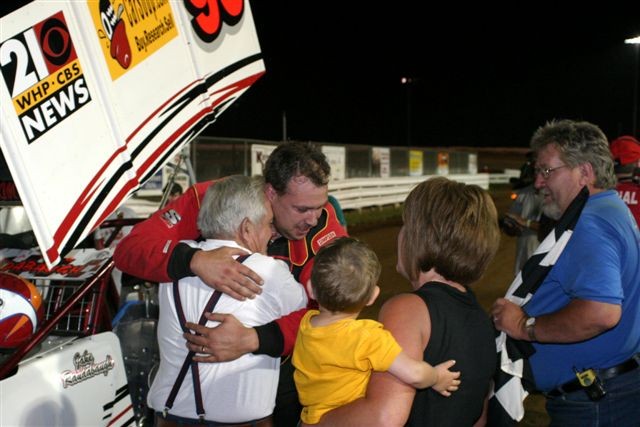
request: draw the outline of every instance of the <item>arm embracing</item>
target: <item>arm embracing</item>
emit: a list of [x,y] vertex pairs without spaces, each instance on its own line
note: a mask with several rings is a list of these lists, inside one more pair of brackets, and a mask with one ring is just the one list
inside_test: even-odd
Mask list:
[[205,251],[191,247],[179,241],[196,239],[201,235],[196,224],[201,200],[212,182],[203,182],[195,185],[173,202],[144,221],[136,225],[132,230],[117,246],[114,255],[115,264],[119,269],[137,277],[156,282],[167,282],[196,275],[210,286],[237,299],[252,298],[261,292],[262,279],[249,268],[235,261],[232,256],[246,253],[238,248],[219,248],[215,250]]
[[[148,219],[134,226],[130,233],[121,240],[114,251],[114,261],[117,268],[131,275],[155,282],[168,282],[182,277],[171,277],[169,267],[174,250],[181,240],[196,240],[200,234],[197,227],[197,217],[199,209],[200,191],[204,194],[210,182],[196,184],[172,203],[151,215]],[[177,258],[178,262],[190,261],[195,251],[183,247],[181,252]]]

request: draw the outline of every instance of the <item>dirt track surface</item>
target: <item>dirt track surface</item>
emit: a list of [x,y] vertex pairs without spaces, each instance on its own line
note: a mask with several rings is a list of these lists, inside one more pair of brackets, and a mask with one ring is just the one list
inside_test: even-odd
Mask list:
[[[350,230],[351,235],[365,242],[374,249],[382,265],[382,271],[379,285],[381,289],[380,295],[375,304],[362,312],[361,317],[375,319],[382,304],[388,299],[394,295],[412,290],[408,282],[396,272],[396,252],[397,248],[396,239],[401,224],[366,230]],[[483,277],[472,287],[481,305],[488,310],[496,298],[503,297],[514,276],[515,248],[515,238],[502,233],[500,247],[496,256]],[[520,426],[543,426],[548,425],[549,421],[544,408],[544,399],[540,396],[531,396],[525,401],[526,414]],[[511,191],[507,185],[492,189],[491,193],[499,213],[503,214],[508,208],[510,204],[509,196]]]

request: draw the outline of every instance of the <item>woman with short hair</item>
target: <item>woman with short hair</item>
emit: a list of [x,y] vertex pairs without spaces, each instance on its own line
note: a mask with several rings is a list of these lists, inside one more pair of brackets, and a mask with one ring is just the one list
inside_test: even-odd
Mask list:
[[494,332],[489,316],[480,306],[469,286],[478,280],[486,270],[498,249],[500,236],[496,208],[489,194],[478,186],[455,182],[438,176],[421,183],[410,193],[405,202],[403,218],[404,224],[398,236],[398,272],[410,281],[415,292],[398,295],[386,302],[381,310],[379,319],[411,357],[420,358],[431,364],[450,359],[456,360],[455,368],[461,372],[459,390],[446,398],[429,389],[417,390],[401,382],[388,373],[373,373],[365,397],[328,413],[322,419],[320,425],[339,425],[396,426],[405,425],[470,426],[479,421],[483,413],[483,405],[496,364]]

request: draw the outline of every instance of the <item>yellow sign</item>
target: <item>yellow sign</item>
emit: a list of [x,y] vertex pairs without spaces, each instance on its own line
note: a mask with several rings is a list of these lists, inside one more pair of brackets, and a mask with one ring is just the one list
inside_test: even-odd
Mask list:
[[420,150],[409,150],[409,176],[421,176],[423,173],[423,152]]
[[148,57],[178,35],[176,24],[169,0],[88,0],[87,2],[100,44],[112,79],[115,80],[132,68],[142,62]]

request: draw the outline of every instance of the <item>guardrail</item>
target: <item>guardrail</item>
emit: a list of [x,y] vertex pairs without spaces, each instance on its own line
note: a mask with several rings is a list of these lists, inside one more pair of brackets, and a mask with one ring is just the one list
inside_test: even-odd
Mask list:
[[[343,210],[379,206],[402,203],[414,186],[431,176],[418,176],[416,177],[372,178],[351,179],[340,181],[332,181],[329,185],[329,193],[339,201]],[[477,185],[485,189],[489,189],[490,175],[485,173],[477,174],[462,174],[446,175],[447,179]]]
[[505,169],[503,173],[491,173],[490,176],[490,181],[489,179],[490,184],[506,184],[510,183],[510,178],[519,178],[520,174],[520,171],[516,169]]
[[[414,177],[370,178],[356,178],[329,182],[329,193],[337,199],[344,210],[353,209],[358,209],[402,203],[413,187],[432,176],[418,176]],[[511,177],[519,177],[519,170],[507,169],[504,173],[496,174],[483,173],[473,174],[455,174],[445,175],[449,179],[465,183],[478,185],[482,188],[488,189],[490,184],[508,184]],[[137,216],[143,218],[147,217],[158,209],[159,203],[133,197],[125,204],[130,207],[136,212]]]

